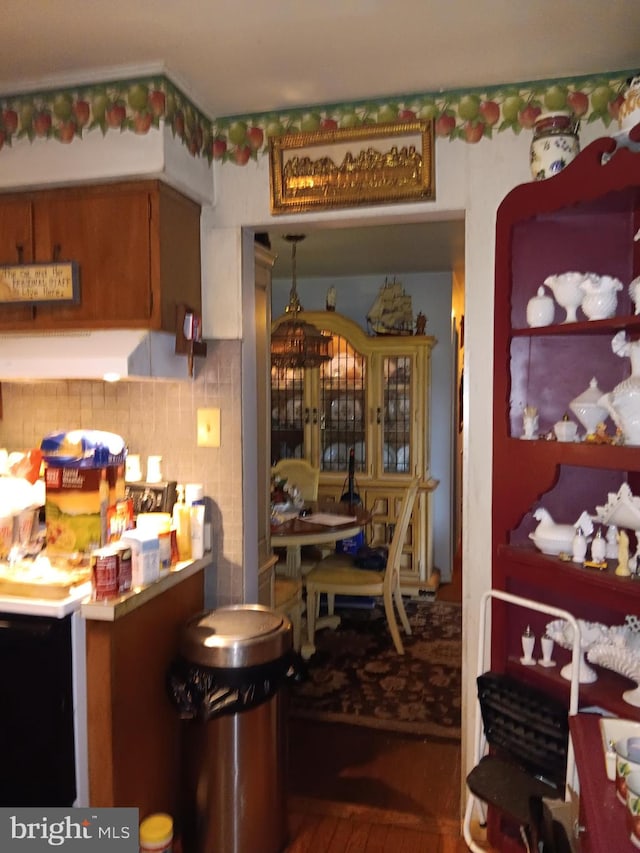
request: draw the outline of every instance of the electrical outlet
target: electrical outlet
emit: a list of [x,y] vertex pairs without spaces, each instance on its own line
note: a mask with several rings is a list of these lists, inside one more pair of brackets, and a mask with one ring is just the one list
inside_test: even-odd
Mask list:
[[197,446],[202,447],[220,447],[220,408],[199,408],[197,411]]

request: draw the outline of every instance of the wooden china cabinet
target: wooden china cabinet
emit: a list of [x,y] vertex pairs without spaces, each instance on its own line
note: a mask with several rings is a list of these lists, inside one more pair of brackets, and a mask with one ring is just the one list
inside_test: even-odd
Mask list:
[[[640,613],[640,579],[615,576],[616,561],[609,561],[606,570],[591,569],[539,552],[528,537],[538,524],[532,514],[537,507],[546,507],[555,522],[573,524],[585,509],[592,516],[624,482],[640,496],[640,447],[557,442],[553,440],[522,440],[524,406],[538,407],[540,435],[545,435],[569,410],[569,402],[582,393],[595,376],[603,392],[610,391],[629,374],[629,360],[616,357],[610,345],[615,334],[623,329],[631,340],[640,337],[640,316],[635,314],[627,286],[640,272],[640,152],[617,146],[613,137],[594,141],[559,176],[520,186],[505,197],[498,211],[496,229],[493,486],[493,587],[570,611],[578,619],[613,625],[624,624],[626,615]],[[593,715],[582,713],[570,721],[580,786],[581,850],[589,853],[633,850],[625,825],[625,807],[616,800],[613,784],[606,779],[602,749]],[[623,284],[614,318],[588,321],[579,308],[576,322],[564,323],[565,311],[558,306],[551,325],[530,329],[526,317],[527,304],[548,275],[574,270],[618,277]],[[556,644],[553,655],[558,667],[521,666],[521,635],[528,624],[540,639],[549,620],[542,614],[494,603],[492,619],[492,667],[568,701],[569,683],[558,673],[571,654]],[[625,702],[621,695],[633,685],[628,679],[598,666],[596,682],[580,685],[579,708],[596,707],[618,716],[640,720],[640,709]],[[506,841],[497,820],[491,822],[492,841],[500,850],[519,849],[515,841]],[[636,544],[636,532],[628,530],[632,554]],[[538,639],[533,657],[541,656]],[[610,419],[607,432],[615,433]]]
[[[320,470],[319,497],[338,501],[345,488],[350,448],[354,447],[357,490],[364,504],[374,515],[370,540],[376,545],[390,542],[404,489],[414,475],[429,479],[429,429],[430,355],[436,339],[428,336],[369,336],[353,321],[335,312],[302,312],[299,318],[332,335],[331,360],[314,369],[272,369],[271,398],[271,450],[273,463],[285,457],[304,458]],[[413,516],[402,559],[401,583],[405,593],[417,595],[429,588],[433,567],[430,492],[425,491],[421,496]]]

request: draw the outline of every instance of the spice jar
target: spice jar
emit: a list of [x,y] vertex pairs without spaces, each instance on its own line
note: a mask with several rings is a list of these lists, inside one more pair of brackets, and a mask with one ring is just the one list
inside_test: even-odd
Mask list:
[[580,150],[578,132],[579,122],[569,112],[541,113],[535,122],[530,150],[530,163],[533,180],[544,180],[557,174],[563,169],[576,157]]

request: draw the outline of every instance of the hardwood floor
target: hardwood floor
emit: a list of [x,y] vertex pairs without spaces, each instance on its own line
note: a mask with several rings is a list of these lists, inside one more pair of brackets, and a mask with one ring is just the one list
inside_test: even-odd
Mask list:
[[[289,843],[285,853],[466,853],[467,847],[462,838],[459,805],[461,761],[459,743],[370,730],[365,728],[292,719],[289,732]],[[441,587],[438,594],[440,600],[461,601],[459,572],[452,583]]]

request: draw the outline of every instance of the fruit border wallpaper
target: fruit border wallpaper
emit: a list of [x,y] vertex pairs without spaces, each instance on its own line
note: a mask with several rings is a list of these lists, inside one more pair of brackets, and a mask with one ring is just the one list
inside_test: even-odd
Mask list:
[[433,119],[436,137],[474,144],[496,133],[510,131],[517,134],[532,127],[538,115],[545,111],[568,110],[582,122],[602,121],[607,128],[616,119],[630,79],[635,72],[593,77],[508,85],[486,89],[407,95],[381,100],[313,107],[272,113],[209,119],[165,76],[146,77],[0,97],[0,150],[19,140],[40,138],[68,144],[84,138],[91,133],[124,133],[145,134],[165,123],[193,156],[242,166],[268,152],[268,137],[292,133],[376,125],[384,123]]

